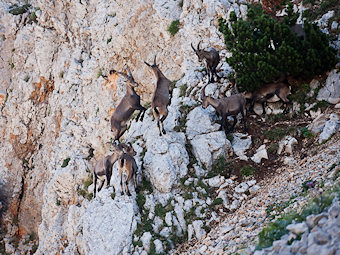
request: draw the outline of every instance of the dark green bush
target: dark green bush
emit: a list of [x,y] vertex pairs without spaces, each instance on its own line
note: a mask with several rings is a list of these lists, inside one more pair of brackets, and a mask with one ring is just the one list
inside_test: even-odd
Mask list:
[[168,32],[173,36],[179,31],[179,24],[180,24],[179,20],[174,20],[174,22],[173,20],[168,28]]
[[279,78],[283,74],[308,78],[321,73],[332,68],[337,62],[335,49],[329,47],[329,40],[327,35],[321,32],[317,25],[306,22],[304,25],[305,39],[300,38],[289,28],[296,24],[297,14],[293,12],[291,3],[288,8],[288,14],[281,23],[263,12],[263,10],[256,6],[250,6],[248,13],[248,19],[245,21],[237,18],[233,11],[230,15],[230,21],[231,27],[229,27],[227,22],[222,18],[219,19],[219,30],[223,33],[226,47],[232,53],[232,57],[227,58],[227,62],[235,71],[235,78],[239,88],[242,91],[253,91],[261,87],[262,84],[271,82]]

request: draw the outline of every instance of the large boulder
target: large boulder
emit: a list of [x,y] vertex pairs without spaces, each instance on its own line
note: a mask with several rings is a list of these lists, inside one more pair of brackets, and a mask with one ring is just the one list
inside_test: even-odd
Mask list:
[[320,100],[325,100],[330,103],[332,104],[336,104],[340,102],[340,73],[337,69],[333,69],[330,73],[326,81],[326,83],[324,87],[320,89],[320,90],[317,96],[317,100],[322,101]]
[[252,142],[251,138],[252,137],[245,134],[239,133],[234,133],[233,135],[232,148],[235,154],[242,160],[246,160],[249,158],[245,155],[246,149],[247,151],[250,147]]

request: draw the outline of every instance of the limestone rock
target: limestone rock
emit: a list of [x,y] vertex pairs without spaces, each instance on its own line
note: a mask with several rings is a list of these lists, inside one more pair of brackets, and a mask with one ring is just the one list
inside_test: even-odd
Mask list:
[[233,136],[232,147],[235,154],[242,160],[246,160],[248,159],[246,155],[245,156],[245,151],[249,149],[251,145],[252,141],[251,140],[251,136],[239,133],[234,133]]
[[308,227],[306,223],[302,222],[304,223],[301,223],[291,224],[286,227],[286,229],[292,232],[297,235],[298,235],[307,231],[308,231]]
[[317,96],[317,100],[322,101],[320,100],[325,100],[328,102],[332,104],[336,104],[340,102],[340,72],[339,72],[335,69],[333,70],[332,70],[328,77],[326,81],[326,85],[322,88],[320,90]]
[[265,147],[266,147],[265,145],[261,145],[257,150],[255,154],[251,157],[251,161],[252,160],[256,163],[260,163],[262,159],[268,159],[268,156],[267,151]]
[[279,142],[279,148],[277,153],[280,155],[283,151],[291,155],[293,154],[293,145],[297,144],[298,143],[296,139],[295,138],[290,136],[286,136],[283,140]]
[[339,118],[337,114],[331,114],[330,117],[330,119],[326,122],[322,132],[319,137],[319,143],[321,143],[326,140],[332,135],[339,130]]

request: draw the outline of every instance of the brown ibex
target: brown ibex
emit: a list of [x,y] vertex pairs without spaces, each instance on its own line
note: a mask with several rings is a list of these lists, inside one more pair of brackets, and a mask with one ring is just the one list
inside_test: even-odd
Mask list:
[[113,113],[111,117],[111,130],[114,134],[114,140],[119,142],[119,138],[123,135],[127,128],[127,123],[130,119],[135,110],[139,110],[140,111],[137,116],[136,121],[140,120],[143,121],[144,116],[146,109],[140,103],[140,96],[135,92],[134,87],[140,86],[134,79],[129,69],[128,68],[129,76],[124,73],[115,71],[113,70],[109,73],[115,72],[123,76],[127,79],[126,88],[126,93]]
[[[165,77],[163,73],[161,71],[156,63],[156,55],[154,58],[154,63],[151,65],[145,61],[144,62],[145,64],[151,68],[155,75],[157,80],[156,88],[152,99],[151,105],[153,110],[153,114],[156,120],[160,135],[161,136],[166,133],[163,122],[166,118],[168,114],[168,110],[167,107],[170,103],[170,92],[169,90],[171,86],[171,81]],[[161,114],[163,116],[160,118]]]
[[290,93],[290,90],[289,85],[283,82],[279,82],[277,83],[272,83],[266,84],[263,86],[258,90],[252,93],[248,92],[244,94],[245,98],[250,100],[249,112],[253,112],[254,104],[257,102],[262,104],[263,113],[261,114],[265,115],[266,113],[265,109],[265,105],[266,101],[275,95],[279,96],[280,101],[281,99],[285,105],[285,108],[283,113],[285,114],[289,112],[289,106],[288,108],[289,101],[287,97]]
[[[237,94],[227,97],[219,99],[215,99],[209,96],[205,96],[205,88],[208,84],[203,87],[201,99],[202,99],[202,108],[205,109],[210,105],[214,107],[218,115],[222,117],[220,130],[224,129],[226,134],[232,132],[237,122],[237,117],[238,113],[241,113],[243,120],[244,128],[244,132],[247,132],[246,117],[246,101],[242,94]],[[231,128],[229,130],[227,116],[232,116],[234,120]]]
[[129,149],[127,150],[120,156],[119,161],[119,175],[120,179],[121,191],[123,194],[123,174],[124,172],[126,177],[125,182],[125,190],[129,197],[131,195],[128,187],[128,183],[132,178],[135,190],[136,190],[137,186],[136,180],[136,176],[138,168],[135,160],[133,156],[137,155],[136,154],[131,144],[129,144]]
[[120,156],[124,154],[124,152],[130,152],[131,150],[130,146],[129,146],[125,144],[118,144],[114,143],[113,145],[114,149],[113,153],[103,158],[98,161],[97,162],[94,168],[93,174],[94,178],[94,186],[93,197],[97,196],[96,195],[97,189],[96,187],[98,178],[101,182],[101,183],[98,189],[98,193],[101,190],[105,182],[105,177],[106,177],[107,184],[107,188],[110,184],[110,180],[112,175],[112,168],[113,164],[117,161]]
[[216,75],[218,79],[221,78],[217,75],[216,68],[220,61],[220,57],[218,51],[213,48],[210,49],[210,51],[206,51],[202,49],[200,49],[200,43],[202,42],[199,42],[197,46],[197,49],[195,49],[191,42],[191,46],[194,51],[198,57],[200,63],[201,62],[204,60],[205,60],[206,67],[209,81],[209,83],[214,82],[214,74]]

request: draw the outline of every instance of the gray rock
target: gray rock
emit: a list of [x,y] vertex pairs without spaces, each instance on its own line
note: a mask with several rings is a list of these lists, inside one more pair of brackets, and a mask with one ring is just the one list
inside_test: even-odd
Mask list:
[[334,255],[335,250],[334,249],[333,247],[329,247],[321,245],[313,244],[310,246],[308,246],[307,250],[307,254],[310,255]]
[[198,240],[202,238],[205,233],[206,233],[204,229],[202,229],[203,223],[204,222],[200,220],[196,220],[192,222],[193,228],[194,228],[196,237]]
[[323,129],[327,120],[328,120],[328,115],[324,114],[320,114],[316,119],[314,119],[312,123],[307,126],[309,130],[316,134],[322,132]]
[[151,233],[149,232],[145,232],[140,239],[142,241],[144,250],[146,250],[148,253],[150,250],[150,244],[152,237]]
[[296,139],[295,138],[290,136],[286,136],[283,140],[279,142],[279,148],[277,152],[280,155],[283,151],[291,155],[293,154],[293,145],[297,144],[298,143]]
[[332,205],[328,212],[329,216],[332,218],[338,218],[340,214],[340,204],[338,203],[333,205]]
[[252,142],[251,140],[251,136],[239,133],[234,133],[233,135],[232,148],[235,154],[242,160],[246,160],[248,159],[246,155],[245,156],[246,149],[247,151],[250,147]]
[[323,245],[329,242],[330,238],[330,236],[326,233],[325,232],[320,230],[321,231],[317,231],[314,237],[314,241],[315,240],[317,244],[322,245]]
[[235,192],[239,193],[243,193],[247,191],[249,187],[247,183],[245,182],[240,183],[238,186],[235,187]]
[[154,240],[154,242],[157,255],[158,254],[160,254],[164,253],[164,248],[162,242],[158,239]]
[[165,217],[165,221],[168,226],[172,226],[172,212],[167,212]]
[[308,231],[308,227],[306,223],[304,222],[301,223],[291,224],[286,227],[286,229],[292,232],[297,235],[298,235],[307,231]]
[[255,194],[260,188],[260,186],[259,185],[255,185],[249,188],[250,195],[251,194]]
[[261,145],[257,150],[255,154],[251,157],[252,158],[250,159],[256,163],[260,163],[262,159],[268,159],[268,156],[267,152],[266,147],[265,145]]
[[321,143],[326,140],[330,137],[336,132],[339,130],[339,119],[337,115],[338,114],[331,114],[330,117],[330,119],[326,122],[322,132],[319,137],[319,143]]
[[207,181],[209,185],[209,186],[214,187],[216,188],[221,186],[223,184],[225,180],[224,176],[216,176],[214,177],[213,177],[209,179],[207,179]]
[[165,227],[160,231],[160,235],[167,238],[167,236],[168,238],[171,232],[171,228],[169,227]]
[[325,100],[330,103],[332,104],[336,104],[340,102],[340,72],[339,72],[335,69],[330,72],[330,73],[326,81],[326,85],[322,88],[320,90],[317,96],[317,100],[322,101],[320,100]]

